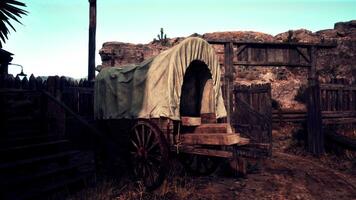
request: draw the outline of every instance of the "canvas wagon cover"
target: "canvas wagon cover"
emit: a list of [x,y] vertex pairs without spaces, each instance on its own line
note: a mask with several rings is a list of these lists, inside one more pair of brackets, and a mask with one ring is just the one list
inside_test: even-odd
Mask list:
[[153,118],[166,117],[175,120],[180,120],[180,104],[181,90],[185,72],[190,63],[195,60],[203,61],[208,67],[212,75],[216,106],[216,114],[217,118],[226,117],[226,110],[224,106],[221,90],[220,81],[220,69],[217,55],[212,47],[203,39],[191,37],[184,40],[176,46],[169,49],[152,58],[137,65],[133,65],[121,67],[107,67],[102,69],[96,78],[95,84],[94,109],[96,119],[120,119],[125,118],[129,119],[138,118]]

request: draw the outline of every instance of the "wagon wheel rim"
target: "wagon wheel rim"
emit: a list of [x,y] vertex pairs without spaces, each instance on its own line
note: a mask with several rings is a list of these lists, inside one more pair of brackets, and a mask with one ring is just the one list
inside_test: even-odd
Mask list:
[[217,168],[219,164],[219,158],[206,156],[198,155],[192,155],[186,154],[180,158],[188,172],[194,175],[208,175],[216,171]]
[[130,149],[131,159],[133,166],[133,172],[135,177],[143,182],[147,189],[150,190],[156,188],[163,181],[165,169],[166,153],[160,137],[160,131],[146,122],[138,122],[133,128],[131,132],[130,143]]

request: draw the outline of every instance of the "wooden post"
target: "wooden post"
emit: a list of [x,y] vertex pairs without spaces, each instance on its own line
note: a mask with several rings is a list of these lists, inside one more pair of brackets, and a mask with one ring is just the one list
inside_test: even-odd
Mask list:
[[314,155],[319,156],[324,153],[324,136],[322,132],[322,122],[320,106],[320,88],[316,74],[316,48],[317,47],[313,46],[309,49],[311,61],[311,66],[309,69],[309,77],[308,82],[309,86],[308,99],[308,114],[307,118],[308,134],[308,151]]
[[[64,136],[65,134],[65,130],[66,114],[65,112],[59,105],[52,101],[47,101],[47,107],[46,109],[47,113],[46,115],[49,123],[48,128],[48,133],[60,138]],[[61,96],[59,85],[59,77],[57,76],[49,76],[47,80],[47,90],[51,95],[60,100]]]
[[88,79],[89,81],[93,81],[95,78],[95,57],[96,43],[95,45],[96,39],[96,0],[89,0],[90,7],[89,20],[89,44],[88,63]]
[[225,70],[224,75],[224,79],[226,99],[227,120],[227,123],[230,123],[231,112],[232,106],[231,108],[232,100],[231,90],[232,86],[232,82],[233,74],[232,76],[233,70],[232,71],[233,67],[233,43],[231,42],[224,44],[224,66]]

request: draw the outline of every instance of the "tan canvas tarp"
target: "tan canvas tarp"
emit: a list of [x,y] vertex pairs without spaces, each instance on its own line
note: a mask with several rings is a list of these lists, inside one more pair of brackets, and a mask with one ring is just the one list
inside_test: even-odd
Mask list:
[[179,44],[150,59],[145,61],[138,65],[134,65],[121,67],[111,67],[103,68],[98,75],[95,82],[94,110],[96,119],[120,119],[125,118],[129,119],[136,118],[153,118],[166,117],[175,120],[180,120],[180,103],[181,91],[184,75],[187,68],[192,61],[197,60],[203,61],[208,67],[212,75],[216,106],[216,114],[218,118],[226,116],[226,112],[223,102],[220,84],[220,69],[218,59],[213,48],[207,42],[202,39],[193,37],[184,40]]

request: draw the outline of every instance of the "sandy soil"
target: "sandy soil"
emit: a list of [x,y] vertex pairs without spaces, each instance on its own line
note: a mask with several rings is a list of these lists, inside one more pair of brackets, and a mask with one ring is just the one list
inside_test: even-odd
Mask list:
[[222,177],[206,177],[196,178],[197,186],[201,185],[201,189],[196,190],[200,194],[196,196],[205,199],[225,199],[223,200],[237,199],[300,199],[356,199],[356,177],[352,175],[339,172],[323,165],[312,159],[307,159],[299,156],[278,152],[274,152],[273,157],[265,161],[264,169],[257,173],[248,175],[247,179],[237,179]]
[[286,199],[335,200],[349,200],[356,199],[356,160],[345,159],[332,154],[328,154],[320,158],[316,158],[306,154],[304,150],[294,146],[295,142],[291,140],[291,131],[293,127],[288,127],[273,133],[274,143],[273,156],[263,161],[258,170],[251,171],[246,178],[234,178],[225,174],[223,167],[215,173],[209,176],[195,177],[175,172],[171,173],[168,178],[160,188],[153,192],[145,192],[143,187],[136,183],[126,182],[118,184],[106,183],[83,193],[75,198],[71,197],[70,199],[83,199],[83,194],[88,199],[117,199],[121,200],[128,199],[171,199],[178,200],[182,199],[191,200],[203,200],[207,199],[216,200],[228,200],[237,199],[241,200],[260,199]]

